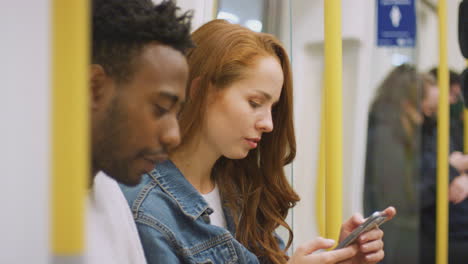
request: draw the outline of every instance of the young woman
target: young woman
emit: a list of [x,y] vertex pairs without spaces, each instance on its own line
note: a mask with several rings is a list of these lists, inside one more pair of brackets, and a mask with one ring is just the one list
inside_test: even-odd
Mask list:
[[[285,253],[292,240],[292,230],[285,221],[288,211],[300,198],[289,185],[282,168],[294,159],[296,148],[293,121],[292,78],[287,54],[278,40],[269,34],[257,33],[221,20],[215,20],[204,25],[192,35],[196,47],[187,53],[190,71],[186,103],[180,111],[180,120],[182,143],[178,148],[170,152],[170,160],[157,165],[156,169],[144,177],[141,184],[134,188],[122,187],[133,211],[148,263],[334,263],[346,260],[350,263],[377,262],[383,258],[382,231],[375,229],[360,237],[361,246],[354,245],[340,250],[311,254],[316,250],[331,247],[335,242],[319,238],[300,246],[290,259]],[[363,221],[362,217],[356,216],[344,224],[343,235],[347,234]],[[281,225],[291,233],[286,247],[274,231]],[[166,105],[156,105],[156,112],[174,111],[169,100]],[[391,217],[395,214],[394,208],[386,210]]]

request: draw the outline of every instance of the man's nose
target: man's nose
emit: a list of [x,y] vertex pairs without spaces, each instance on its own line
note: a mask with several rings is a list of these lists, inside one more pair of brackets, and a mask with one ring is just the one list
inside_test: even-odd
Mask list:
[[162,134],[161,132],[161,136],[160,140],[162,144],[166,146],[167,149],[171,149],[177,147],[181,142],[180,128],[179,125],[178,121],[176,118],[172,118],[167,125],[167,126]]

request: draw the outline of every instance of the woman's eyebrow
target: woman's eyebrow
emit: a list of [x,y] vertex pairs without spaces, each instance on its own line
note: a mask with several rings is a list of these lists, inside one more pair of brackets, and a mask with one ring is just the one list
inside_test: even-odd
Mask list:
[[272,98],[273,97],[269,94],[263,91],[257,89],[257,90],[254,91],[264,96],[267,100],[271,100]]

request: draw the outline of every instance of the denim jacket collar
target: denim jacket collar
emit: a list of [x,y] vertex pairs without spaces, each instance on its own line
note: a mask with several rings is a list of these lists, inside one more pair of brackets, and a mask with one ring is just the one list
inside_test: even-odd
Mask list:
[[161,188],[175,200],[183,213],[195,220],[206,212],[208,215],[212,213],[212,210],[204,199],[200,194],[187,180],[171,160],[167,160],[157,165],[155,169],[148,174],[161,186]]

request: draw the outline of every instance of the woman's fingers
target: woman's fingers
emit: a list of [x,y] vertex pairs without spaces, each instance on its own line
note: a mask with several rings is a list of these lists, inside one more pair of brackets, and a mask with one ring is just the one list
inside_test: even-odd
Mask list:
[[361,244],[359,248],[362,253],[366,254],[376,252],[382,250],[384,245],[383,241],[379,239],[380,240],[376,240],[363,244]]
[[320,237],[316,238],[316,239],[306,242],[302,244],[297,248],[295,253],[296,253],[300,255],[308,255],[317,250],[322,249],[326,249],[332,247],[335,243],[335,241],[331,239],[327,239]]
[[384,258],[385,252],[384,254],[384,250],[379,250],[379,251],[374,253],[365,255],[364,260],[365,258],[365,263],[376,263],[380,261]]
[[377,240],[381,240],[384,234],[384,232],[379,228],[375,228],[361,235],[358,240],[360,244],[364,244],[370,241]]
[[348,247],[337,250],[334,250],[322,253],[321,260],[324,263],[335,263],[346,260],[351,258],[357,254],[357,247],[354,245]]
[[388,207],[383,211],[386,215],[387,215],[388,219],[389,220],[393,218],[396,214],[397,213],[395,208],[392,206]]
[[332,264],[351,259],[354,256],[358,253],[358,246],[356,245],[349,246],[345,248],[336,250],[317,252],[317,250],[326,249],[331,247],[335,244],[334,240],[319,237],[315,239],[305,243],[301,244],[296,250],[293,255],[287,263],[294,264]]
[[339,240],[340,242],[344,239],[356,228],[365,221],[361,214],[357,213],[350,218],[342,224],[340,232],[340,236]]
[[361,214],[357,213],[354,214],[354,215],[345,222],[343,223],[342,228],[344,230],[348,232],[350,232],[356,228],[363,223],[364,223],[365,220]]
[[362,235],[359,239],[360,244],[359,249],[365,260],[365,263],[375,263],[379,261],[383,258],[384,254],[384,243],[382,239],[384,234],[384,232],[378,228],[376,228]]
[[306,262],[304,263],[309,263],[328,264],[337,263],[346,260],[348,260],[357,254],[358,250],[357,245],[353,245],[345,248],[314,254],[309,255],[305,258]]

